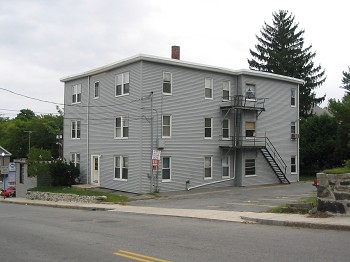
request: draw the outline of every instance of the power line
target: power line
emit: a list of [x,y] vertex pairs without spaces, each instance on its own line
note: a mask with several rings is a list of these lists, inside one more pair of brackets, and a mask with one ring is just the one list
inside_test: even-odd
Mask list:
[[86,108],[84,107],[95,108],[93,107],[99,108],[108,107],[127,104],[129,103],[133,103],[135,102],[144,100],[149,98],[148,96],[132,100],[126,101],[122,103],[106,105],[95,106],[93,105],[72,104],[68,104],[60,103],[55,102],[41,99],[29,96],[15,92],[5,88],[1,88],[0,86],[0,90],[2,90],[19,96],[34,100],[46,103],[48,103],[56,105],[66,106],[81,107]]
[[1,88],[0,86],[0,89],[16,95],[24,97],[30,99],[42,102],[58,105],[63,105],[63,104],[50,101],[41,99],[28,96],[23,94],[17,93],[8,89],[4,88]]

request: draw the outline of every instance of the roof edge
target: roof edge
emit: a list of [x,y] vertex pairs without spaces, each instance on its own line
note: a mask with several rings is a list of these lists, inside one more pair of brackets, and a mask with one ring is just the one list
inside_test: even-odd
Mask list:
[[226,68],[218,67],[202,64],[184,61],[185,60],[180,60],[160,57],[142,54],[134,56],[94,69],[77,74],[61,78],[60,81],[65,82],[73,80],[80,78],[99,74],[113,69],[119,67],[127,65],[135,62],[142,61],[146,61],[158,63],[162,63],[166,64],[179,66],[191,68],[202,70],[214,71],[214,72],[230,74],[235,75],[247,75],[261,77],[271,78],[273,79],[291,82],[298,84],[304,84],[303,80],[291,77],[276,74],[265,72],[246,69],[234,70]]

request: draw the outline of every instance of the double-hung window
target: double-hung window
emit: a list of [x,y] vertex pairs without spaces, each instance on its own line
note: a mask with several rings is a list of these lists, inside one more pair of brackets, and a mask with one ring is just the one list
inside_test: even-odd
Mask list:
[[75,121],[71,121],[71,138],[74,139],[80,139],[81,135],[81,121],[79,120],[73,120]]
[[100,86],[98,81],[94,83],[94,96],[95,100],[97,98],[99,98],[99,92],[100,94],[99,86]]
[[75,167],[80,168],[80,154],[78,153],[71,153],[71,161],[74,165]]
[[245,176],[255,176],[256,174],[255,159],[246,159],[245,162]]
[[129,121],[127,116],[120,116],[122,117],[117,117],[115,121],[115,138],[124,138],[124,139],[128,138],[129,132]]
[[255,136],[255,131],[256,127],[255,126],[255,122],[252,122],[249,121],[245,122],[246,138],[254,138]]
[[222,123],[222,139],[229,139],[230,137],[229,138],[230,134],[230,126],[229,122],[230,123],[229,119],[224,119]]
[[210,156],[205,156],[204,159],[204,179],[211,179],[212,177],[212,157]]
[[295,107],[296,105],[296,90],[297,89],[293,88],[291,90],[291,107]]
[[81,84],[77,84],[77,85],[72,86],[72,104],[79,103],[81,102]]
[[229,157],[228,155],[224,155],[222,158],[222,177],[225,177],[226,178],[230,176],[229,170],[229,166],[230,160],[229,162]]
[[205,78],[205,99],[213,99],[213,79],[211,78]]
[[205,125],[204,129],[205,133],[205,139],[211,139],[212,137],[212,118],[205,118]]
[[172,74],[168,72],[163,72],[163,94],[167,95],[171,95],[172,93]]
[[296,156],[291,156],[291,174],[296,174],[297,172],[297,163]]
[[246,84],[245,92],[245,96],[248,100],[249,99],[255,100],[256,98],[256,86],[252,84]]
[[296,133],[296,122],[291,122],[291,139],[294,140],[297,138]]
[[114,163],[115,169],[114,174],[114,178],[118,180],[127,180],[128,178],[128,156],[115,156],[114,159]]
[[162,137],[165,138],[170,138],[171,136],[171,127],[172,119],[171,115],[163,115],[162,120]]
[[170,181],[171,179],[171,157],[162,157],[162,181]]
[[223,84],[223,101],[229,101],[230,99],[230,90],[231,82],[229,81],[224,81]]
[[115,96],[119,96],[129,94],[129,72],[125,72],[127,73],[124,73],[116,75],[116,81]]

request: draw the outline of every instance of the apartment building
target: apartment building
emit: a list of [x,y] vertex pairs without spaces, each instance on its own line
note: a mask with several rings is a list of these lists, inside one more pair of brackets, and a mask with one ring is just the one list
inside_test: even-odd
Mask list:
[[204,186],[242,186],[294,182],[299,180],[299,155],[298,124],[299,86],[304,81],[294,78],[251,70],[233,70],[183,61],[179,59],[179,47],[173,47],[171,59],[145,55],[139,55],[108,65],[85,72],[63,78],[65,111],[64,122],[64,157],[79,166],[81,183],[92,184],[111,189],[137,193],[184,190]]

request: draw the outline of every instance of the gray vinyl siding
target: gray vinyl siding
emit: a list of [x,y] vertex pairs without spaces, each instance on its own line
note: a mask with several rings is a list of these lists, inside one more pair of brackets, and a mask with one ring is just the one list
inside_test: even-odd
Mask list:
[[[171,115],[172,119],[172,129],[171,138],[162,138],[165,145],[162,155],[171,157],[172,161],[172,178],[170,182],[162,183],[160,178],[160,190],[170,191],[173,190],[184,190],[186,187],[186,180],[190,180],[190,186],[199,185],[211,181],[216,181],[222,179],[221,151],[218,145],[222,130],[221,119],[221,113],[219,106],[222,100],[222,81],[231,80],[231,85],[234,90],[235,84],[234,78],[227,75],[189,69],[172,66],[167,66],[151,63],[144,63],[143,78],[143,91],[145,95],[152,91],[154,92],[153,108],[158,111],[159,123],[159,136],[161,136],[161,129],[162,115]],[[164,71],[172,73],[173,86],[172,87],[172,95],[162,95],[162,77]],[[212,179],[204,179],[204,156],[213,156],[212,175]],[[213,79],[213,100],[204,98],[204,80],[209,77]],[[213,118],[212,139],[204,139],[204,118]],[[150,161],[150,147],[143,146],[143,153],[144,158],[143,162],[146,166]],[[143,141],[149,141],[149,125],[145,125],[143,129]],[[142,180],[147,182],[142,187],[149,190],[149,180]]]
[[[65,82],[64,156],[69,161],[71,153],[80,153],[81,183],[91,183],[91,155],[99,156],[100,164],[100,186],[111,189],[137,193],[150,192],[150,180],[148,175],[151,171],[151,104],[150,95],[153,91],[153,150],[157,145],[157,133],[160,142],[165,145],[160,155],[171,157],[171,181],[162,182],[161,175],[162,162],[159,163],[159,178],[158,183],[160,191],[186,190],[186,180],[190,181],[190,186],[196,186],[211,182],[222,180],[222,155],[227,154],[228,150],[218,147],[223,143],[230,145],[231,141],[221,142],[223,113],[220,108],[222,104],[222,86],[224,81],[231,81],[231,96],[243,93],[246,83],[256,84],[256,96],[267,98],[264,111],[258,117],[255,111],[242,110],[241,126],[240,127],[241,135],[245,135],[245,121],[256,121],[256,136],[268,136],[288,166],[288,179],[295,182],[298,176],[294,175],[290,176],[290,157],[295,154],[299,163],[297,141],[290,140],[290,122],[298,119],[298,109],[290,107],[290,89],[298,85],[289,82],[267,78],[207,70],[166,63],[146,61],[142,60],[120,66],[96,75]],[[234,185],[239,186],[278,183],[277,178],[259,150],[236,149],[236,158],[230,150],[230,177],[236,180],[212,185],[217,186]],[[128,181],[114,180],[114,156],[129,156]],[[130,73],[130,94],[115,98],[115,75],[126,72]],[[115,117],[129,116],[129,139],[114,139]],[[82,83],[82,104],[71,106],[71,86]],[[162,94],[163,72],[170,72],[172,76],[172,95]],[[171,115],[171,138],[162,138],[162,115]],[[252,157],[256,160],[256,177],[245,177],[245,159]],[[81,138],[75,140],[71,138],[71,120],[81,120]],[[212,179],[204,179],[204,156],[212,156]],[[204,118],[213,118],[212,139],[204,139]],[[213,78],[213,99],[205,99],[205,78]],[[94,84],[98,80],[100,91],[98,99],[94,99]],[[234,129],[233,114],[229,113],[231,137]]]
[[[265,111],[260,114],[256,122],[256,136],[262,136],[266,135],[270,140],[281,156],[287,165],[287,178],[294,183],[297,179],[296,175],[290,176],[290,156],[297,153],[298,144],[297,140],[291,140],[290,131],[291,121],[296,121],[298,125],[298,108],[290,105],[291,88],[297,88],[297,84],[291,84],[286,82],[275,80],[252,77],[244,77],[243,84],[243,89],[246,82],[256,84],[256,97],[268,98],[265,103]],[[272,183],[276,176],[272,171],[270,177],[262,176],[256,179],[256,183],[263,184]],[[251,114],[245,114],[247,118],[251,119]],[[261,154],[259,154],[266,163],[264,164],[268,166],[266,161]],[[249,182],[245,179],[244,185]],[[265,163],[262,160],[261,165]]]

